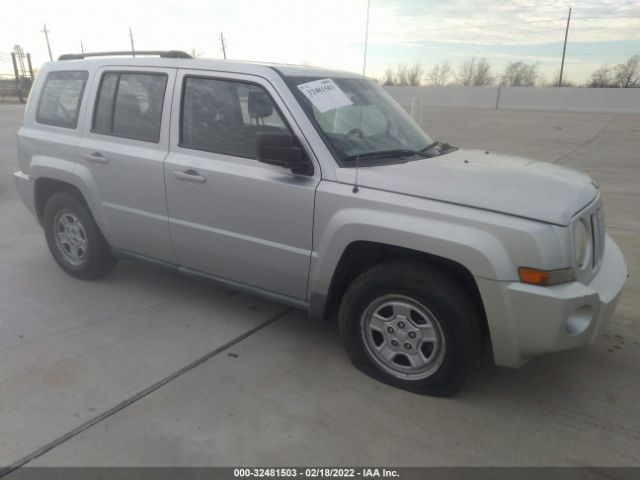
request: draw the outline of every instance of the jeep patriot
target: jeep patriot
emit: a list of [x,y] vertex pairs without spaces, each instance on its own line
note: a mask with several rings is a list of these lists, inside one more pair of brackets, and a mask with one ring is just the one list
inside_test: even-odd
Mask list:
[[484,338],[488,335],[496,365],[518,368],[533,357],[594,342],[612,315],[628,272],[623,255],[606,231],[600,189],[587,175],[544,162],[460,148],[432,140],[378,84],[359,75],[317,68],[198,59],[178,51],[169,51],[122,59],[116,53],[67,55],[44,65],[33,87],[18,137],[19,171],[14,174],[19,195],[43,227],[49,249],[58,265],[70,275],[87,280],[108,274],[119,258],[142,259],[307,310],[313,318],[338,318],[340,334],[353,363],[364,372],[388,384],[422,394],[452,395],[478,368]]

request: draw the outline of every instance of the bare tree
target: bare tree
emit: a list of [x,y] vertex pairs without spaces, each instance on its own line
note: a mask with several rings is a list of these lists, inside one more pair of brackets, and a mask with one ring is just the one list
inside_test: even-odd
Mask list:
[[424,70],[418,61],[410,67],[405,64],[399,64],[394,68],[392,67],[388,67],[383,74],[380,83],[385,86],[417,86],[421,85],[421,81],[423,76]]
[[477,61],[475,66],[475,70],[473,73],[472,85],[477,86],[487,86],[493,84],[493,77],[491,73],[491,67],[489,62],[486,58],[482,58]]
[[429,71],[428,78],[429,84],[433,86],[445,86],[452,71],[451,67],[448,61],[445,61],[440,64],[435,64],[433,68]]
[[506,67],[501,79],[501,84],[504,86],[535,86],[539,74],[538,71],[538,64],[527,64],[521,61],[516,61],[508,64]]
[[409,85],[408,80],[408,68],[406,64],[397,64],[394,80],[395,85],[404,86]]
[[384,73],[381,81],[382,85],[387,86],[393,86],[395,83],[395,77],[394,72],[392,67],[388,67],[385,71]]
[[421,80],[424,71],[422,67],[419,62],[417,62],[407,70],[406,76],[407,84],[411,86],[418,86],[421,84]]
[[464,86],[469,86],[473,84],[474,77],[476,70],[476,61],[474,56],[468,60],[465,61],[460,65],[458,73],[456,77],[457,83]]
[[615,83],[622,88],[629,88],[640,87],[640,55],[634,55],[625,62],[618,64],[615,68]]
[[[547,82],[546,78],[539,74],[537,83],[541,86],[548,87],[558,87],[560,78],[560,70],[557,70],[551,80]],[[561,87],[575,87],[577,86],[576,82],[575,82],[570,79],[564,74],[562,79],[562,83]]]
[[604,88],[611,87],[615,86],[612,76],[612,69],[608,66],[602,66],[593,72],[589,80],[586,84],[587,87],[596,88]]
[[471,57],[460,65],[456,78],[457,84],[465,86],[487,86],[493,83],[493,77],[491,73],[491,67],[489,62],[486,58],[476,59],[475,57]]

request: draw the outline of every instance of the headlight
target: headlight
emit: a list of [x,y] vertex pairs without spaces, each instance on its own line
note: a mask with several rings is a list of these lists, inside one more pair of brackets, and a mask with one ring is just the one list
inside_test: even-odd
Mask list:
[[587,224],[585,220],[581,219],[574,225],[573,239],[574,237],[574,252],[575,264],[582,270],[590,259],[591,241],[591,235]]

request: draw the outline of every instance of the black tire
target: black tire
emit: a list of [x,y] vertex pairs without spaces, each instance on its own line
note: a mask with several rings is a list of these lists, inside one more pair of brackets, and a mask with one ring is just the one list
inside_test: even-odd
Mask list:
[[[65,272],[74,277],[82,279],[95,279],[103,276],[113,269],[118,261],[111,255],[111,250],[84,201],[70,192],[62,191],[53,194],[46,202],[43,213],[43,225],[48,246],[51,253],[57,263]],[[67,240],[57,241],[56,228],[62,228],[59,218],[65,217],[71,219],[76,219],[72,223],[76,224],[76,238],[83,238],[84,242],[81,247],[75,247],[79,254],[74,256],[70,251],[63,252],[71,248]]]
[[[369,376],[393,386],[420,394],[439,396],[452,396],[475,374],[480,364],[482,345],[481,317],[468,292],[450,275],[445,271],[415,262],[400,260],[379,264],[357,277],[348,288],[343,298],[339,313],[340,333],[353,364]],[[411,321],[402,323],[396,311],[405,312],[408,304]],[[378,316],[377,327],[370,327],[372,309],[377,307]],[[410,334],[424,336],[424,340],[411,340],[405,336]],[[425,363],[421,370],[411,363]],[[392,323],[386,323],[387,314]]]

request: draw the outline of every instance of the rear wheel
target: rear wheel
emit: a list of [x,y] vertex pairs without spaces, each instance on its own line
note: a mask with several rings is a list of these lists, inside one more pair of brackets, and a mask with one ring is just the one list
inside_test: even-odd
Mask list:
[[48,246],[55,260],[63,270],[74,277],[88,279],[101,277],[113,269],[116,263],[109,246],[103,236],[85,203],[69,192],[57,192],[47,200],[43,214],[43,225]]
[[341,335],[354,364],[368,375],[394,386],[422,394],[445,396],[455,393],[476,370],[480,361],[482,338],[480,317],[466,290],[453,278],[444,271],[407,261],[392,261],[377,266],[359,276],[348,289],[341,305],[339,317]]

